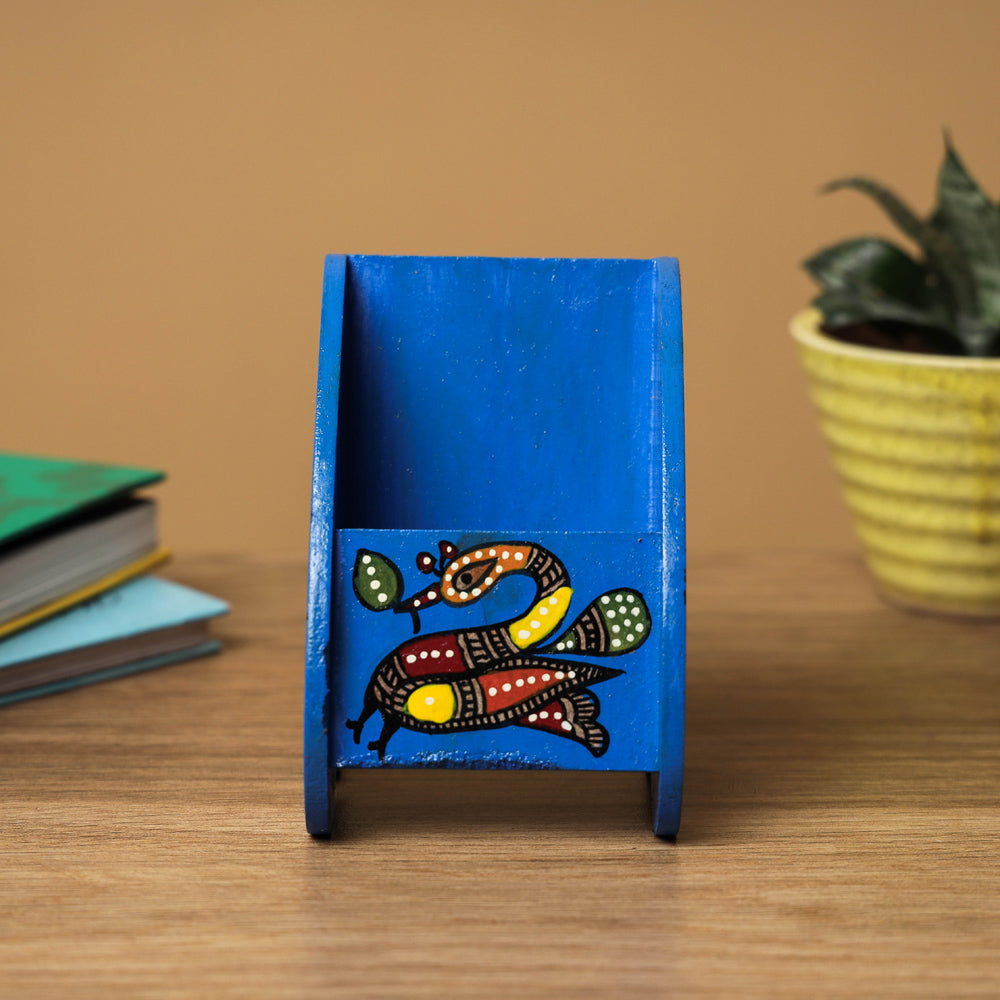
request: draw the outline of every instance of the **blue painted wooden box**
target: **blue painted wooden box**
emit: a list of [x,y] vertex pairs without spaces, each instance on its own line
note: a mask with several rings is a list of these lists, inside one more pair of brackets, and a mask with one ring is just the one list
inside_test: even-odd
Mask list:
[[677,261],[330,256],[326,261],[316,418],[305,710],[305,787],[307,830],[317,837],[330,833],[334,775],[342,768],[391,767],[530,768],[648,772],[652,777],[653,831],[674,836],[679,824],[682,776],[685,630],[684,459],[680,290]]

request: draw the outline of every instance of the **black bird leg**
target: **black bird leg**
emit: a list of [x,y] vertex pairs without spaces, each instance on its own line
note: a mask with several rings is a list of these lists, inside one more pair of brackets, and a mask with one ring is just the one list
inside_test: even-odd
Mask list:
[[368,745],[368,750],[377,750],[380,761],[384,760],[387,743],[393,734],[399,729],[401,724],[397,716],[387,714],[383,712],[383,727],[380,735],[378,739],[374,741],[370,741]]
[[346,726],[353,732],[353,739],[355,744],[360,744],[361,740],[361,734],[365,724],[378,708],[373,692],[370,687],[365,694],[362,713],[356,721],[346,720]]

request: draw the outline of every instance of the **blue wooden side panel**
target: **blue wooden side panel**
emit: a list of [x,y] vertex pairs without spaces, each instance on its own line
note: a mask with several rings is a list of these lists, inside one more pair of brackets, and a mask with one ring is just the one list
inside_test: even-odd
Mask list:
[[661,399],[661,458],[658,464],[662,477],[663,572],[661,641],[665,652],[662,663],[660,704],[661,720],[661,764],[652,781],[653,830],[659,836],[676,836],[680,823],[683,776],[685,715],[686,629],[686,506],[682,320],[679,267],[676,258],[657,259],[656,316],[658,370],[655,379]]
[[330,633],[332,567],[336,538],[334,514],[335,461],[340,389],[343,312],[347,258],[342,255],[330,255],[325,262],[316,409],[311,520],[305,689],[304,750],[305,805],[307,830],[318,837],[330,833],[329,738],[327,721],[329,684],[325,653]]

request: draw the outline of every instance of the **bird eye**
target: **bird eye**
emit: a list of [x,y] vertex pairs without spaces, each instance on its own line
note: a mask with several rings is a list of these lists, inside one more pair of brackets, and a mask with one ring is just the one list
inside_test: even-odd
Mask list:
[[[496,560],[491,559],[473,563],[463,567],[454,575],[453,584],[461,591],[469,593],[481,588],[486,580],[490,578]],[[490,585],[494,582],[490,579]]]

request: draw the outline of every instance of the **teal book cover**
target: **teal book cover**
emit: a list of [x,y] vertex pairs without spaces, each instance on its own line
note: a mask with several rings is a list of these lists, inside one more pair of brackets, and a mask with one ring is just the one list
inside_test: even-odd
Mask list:
[[114,589],[45,622],[0,641],[0,704],[111,678],[218,651],[222,644],[208,633],[206,622],[229,611],[227,602],[182,585],[147,575]]
[[0,452],[0,545],[57,522],[93,505],[116,498],[164,479],[163,472],[144,468],[47,458],[4,452]]

